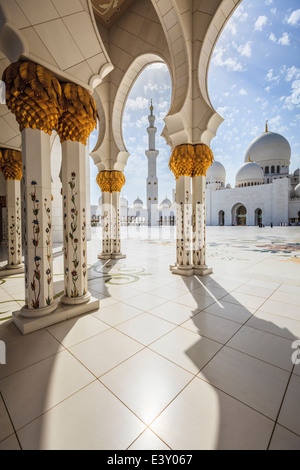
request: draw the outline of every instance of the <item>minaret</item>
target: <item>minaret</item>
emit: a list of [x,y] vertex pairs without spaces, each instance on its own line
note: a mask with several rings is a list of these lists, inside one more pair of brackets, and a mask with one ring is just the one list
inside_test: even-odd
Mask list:
[[154,111],[152,100],[151,101],[150,114],[148,118],[149,122],[149,126],[147,130],[149,137],[149,149],[145,153],[148,159],[148,169],[147,188],[146,192],[147,196],[148,222],[149,226],[153,225],[157,225],[158,221],[157,211],[158,201],[158,181],[156,167],[156,161],[159,151],[155,149],[155,137],[157,129],[154,125],[155,121],[155,117],[153,114],[153,109]]

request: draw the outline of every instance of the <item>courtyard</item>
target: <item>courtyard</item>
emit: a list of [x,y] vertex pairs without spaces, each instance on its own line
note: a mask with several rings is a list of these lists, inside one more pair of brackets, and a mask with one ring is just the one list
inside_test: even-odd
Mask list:
[[[0,289],[0,339],[6,345],[6,364],[0,365],[0,449],[88,449],[107,450],[300,449],[300,367],[297,354],[300,336],[300,240],[298,227],[207,227],[207,264],[215,270],[211,276],[186,278],[171,274],[170,267],[175,261],[175,228],[122,227],[122,250],[128,258],[117,261],[97,261],[101,246],[100,232],[95,231],[88,245],[88,287],[93,297],[100,299],[100,310],[40,330],[23,336],[12,322],[10,315],[24,305],[24,275],[1,279]],[[62,295],[64,287],[62,246],[54,246],[54,290],[57,298]],[[5,245],[1,265],[5,264]]]

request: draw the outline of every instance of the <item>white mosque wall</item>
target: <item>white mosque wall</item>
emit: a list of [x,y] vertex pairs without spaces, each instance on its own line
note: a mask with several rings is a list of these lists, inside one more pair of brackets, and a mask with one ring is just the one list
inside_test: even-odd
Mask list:
[[52,185],[51,190],[53,198],[52,203],[52,221],[53,239],[53,243],[58,243],[63,242],[63,233],[62,204],[61,187],[62,189],[61,181],[59,175],[60,175],[62,156],[60,140],[57,134],[52,145],[51,154],[51,167]]
[[257,209],[262,209],[262,224],[267,225],[274,224],[272,225],[288,224],[289,220],[290,182],[288,178],[274,180],[271,184],[221,190],[213,190],[207,189],[207,218],[206,216],[207,225],[219,226],[219,215],[220,211],[224,211],[225,215],[225,225],[228,226],[235,222],[234,215],[236,209],[239,205],[243,205],[247,210],[247,226],[254,226],[256,223],[255,213]]

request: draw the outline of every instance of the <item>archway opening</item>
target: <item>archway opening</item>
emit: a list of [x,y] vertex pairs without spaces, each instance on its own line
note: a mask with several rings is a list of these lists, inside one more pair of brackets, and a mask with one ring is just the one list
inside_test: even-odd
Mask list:
[[239,203],[232,207],[232,225],[242,226],[246,226],[247,224],[247,210],[245,206],[243,204]]
[[263,223],[263,214],[261,209],[259,208],[255,210],[255,226],[257,226],[261,227]]
[[219,213],[219,226],[224,226],[225,224],[225,213],[222,209]]

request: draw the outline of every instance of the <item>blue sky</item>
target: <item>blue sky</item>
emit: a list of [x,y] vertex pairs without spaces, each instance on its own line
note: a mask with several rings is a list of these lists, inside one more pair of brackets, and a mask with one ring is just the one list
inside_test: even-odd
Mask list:
[[[291,171],[300,166],[300,0],[243,0],[221,35],[213,54],[208,77],[208,89],[212,105],[225,119],[211,143],[215,159],[223,163],[227,172],[227,183],[234,185],[237,169],[243,164],[245,151],[254,138],[264,132],[266,119],[269,121],[269,130],[284,135],[290,143],[292,151]],[[159,182],[159,201],[167,195],[170,199],[175,183],[174,177],[168,168],[170,149],[160,135],[164,125],[163,120],[169,109],[171,94],[171,82],[167,66],[160,64],[155,64],[146,68],[135,82],[127,101],[124,114],[123,125],[124,140],[130,155],[125,171],[126,183],[123,190],[131,205],[138,195],[145,201],[147,170],[147,160],[145,153],[148,142],[147,127],[150,102],[152,97],[156,116],[157,138],[157,148],[160,152],[157,163]],[[95,185],[96,169],[91,161],[91,203],[96,204],[101,190]]]

